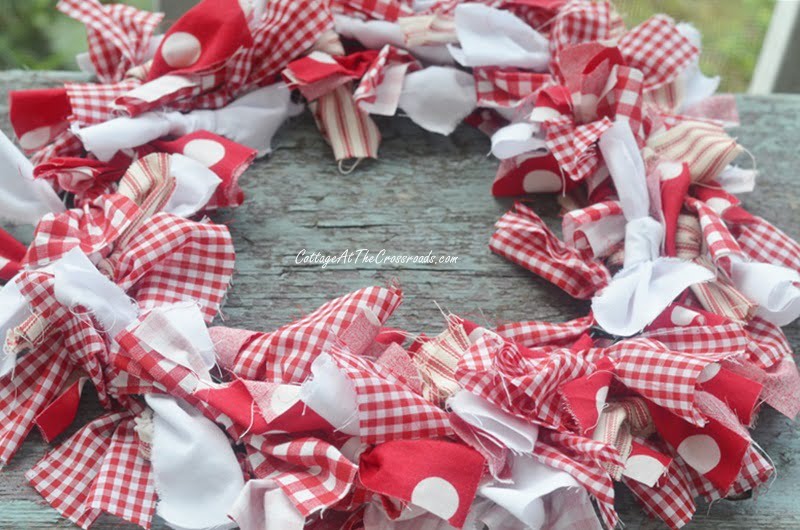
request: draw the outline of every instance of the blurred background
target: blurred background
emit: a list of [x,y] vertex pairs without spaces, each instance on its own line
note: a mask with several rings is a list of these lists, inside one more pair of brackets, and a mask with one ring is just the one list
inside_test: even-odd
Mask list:
[[[630,27],[661,11],[676,19],[693,23],[704,34],[702,65],[706,75],[722,75],[722,92],[800,92],[800,60],[793,55],[800,55],[800,40],[797,20],[800,12],[800,0],[617,0],[615,4]],[[75,69],[74,54],[85,50],[84,26],[55,11],[56,0],[0,0],[0,69]],[[191,4],[192,0],[126,0],[125,3],[148,9],[158,8],[166,11],[169,20]]]

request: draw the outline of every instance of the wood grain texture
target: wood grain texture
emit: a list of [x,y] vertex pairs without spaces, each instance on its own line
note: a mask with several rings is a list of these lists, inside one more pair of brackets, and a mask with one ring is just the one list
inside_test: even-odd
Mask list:
[[[487,156],[489,141],[477,131],[464,127],[448,138],[422,131],[404,118],[378,121],[384,137],[378,161],[365,162],[352,174],[344,177],[337,172],[329,150],[306,113],[285,126],[276,138],[272,157],[258,162],[241,178],[247,201],[241,208],[213,216],[230,227],[238,254],[234,284],[223,311],[225,325],[263,330],[272,329],[310,311],[331,298],[365,286],[399,280],[406,298],[389,325],[435,334],[442,326],[442,318],[435,304],[487,324],[526,319],[563,320],[585,314],[587,306],[526,271],[489,252],[487,245],[495,220],[509,208],[511,201],[494,199],[488,191],[498,162]],[[749,97],[739,99],[743,126],[733,132],[755,156],[762,174],[756,192],[742,197],[747,209],[774,222],[793,237],[800,238],[800,194],[797,190],[798,146],[800,142],[800,96]],[[711,508],[701,505],[689,529],[800,528],[800,505],[795,498],[800,479],[800,438],[793,424],[771,410],[763,410],[753,437],[774,459],[778,477],[757,500],[716,502]],[[47,449],[35,432],[0,477],[0,528],[71,528],[25,483],[23,475]],[[394,254],[446,254],[460,256],[456,265],[413,266],[336,265],[325,268],[294,263],[298,251],[338,252],[362,248]],[[74,74],[12,72],[0,73],[0,101],[6,102],[6,90],[53,85]],[[627,530],[665,528],[644,514],[624,488],[618,489],[618,506]],[[551,226],[558,229],[557,208],[551,196],[534,200],[534,207]],[[100,411],[93,395],[85,395],[81,416],[68,434]],[[796,323],[785,329],[794,347],[800,346],[800,326]],[[94,528],[127,528],[115,519],[104,516]],[[0,107],[0,125],[10,134],[6,107]],[[21,238],[30,238],[30,228],[10,227]]]

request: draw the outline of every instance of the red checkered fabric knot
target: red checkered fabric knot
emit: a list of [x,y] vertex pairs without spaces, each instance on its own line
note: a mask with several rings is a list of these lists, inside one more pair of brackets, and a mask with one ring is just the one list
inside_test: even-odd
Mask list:
[[325,347],[336,342],[337,338],[363,310],[369,309],[382,324],[387,320],[402,301],[402,291],[396,288],[368,287],[343,296],[326,303],[313,312],[273,332],[256,334],[241,345],[236,353],[233,371],[245,379],[291,383],[301,383],[311,375],[310,365]]
[[336,504],[349,493],[356,480],[357,466],[350,461],[333,445],[323,440],[312,437],[302,437],[291,440],[265,439],[256,449],[267,458],[254,472],[257,477],[269,475],[281,488],[304,517]]
[[587,42],[607,40],[617,37],[625,29],[621,18],[616,12],[610,2],[581,0],[571,0],[559,10],[552,22],[550,32],[550,48],[554,55],[563,49],[571,45]]
[[611,275],[604,265],[578,250],[569,247],[559,240],[538,216],[529,208],[520,203],[516,203],[513,210],[505,214],[495,225],[496,230],[490,241],[490,249],[498,254],[544,278],[574,297],[585,299],[591,298],[596,291],[608,284]]
[[140,65],[148,59],[154,31],[163,18],[163,14],[146,12],[131,6],[120,4],[103,5],[98,0],[60,0],[56,7],[65,14],[83,23],[86,27],[90,58],[98,79],[103,83],[113,83],[122,81],[129,69]]
[[400,16],[412,16],[414,13],[411,3],[406,0],[334,0],[331,6],[334,12],[358,18],[364,18],[378,20],[383,20],[389,22],[395,22]]
[[32,486],[63,516],[82,528],[88,529],[102,513],[112,514],[146,529],[150,529],[156,505],[156,493],[152,478],[150,463],[143,458],[139,450],[140,442],[135,430],[133,414],[126,412],[114,412],[93,420],[57,448],[46,455],[25,475]]
[[540,90],[555,83],[552,75],[529,72],[513,68],[479,67],[473,69],[478,107],[501,108],[514,108],[520,105],[524,100],[535,99]]
[[652,90],[673,81],[681,72],[698,59],[700,53],[698,48],[692,44],[690,40],[679,31],[673,20],[664,15],[656,15],[626,33],[619,41],[618,45],[628,65],[643,72],[645,90]]
[[451,431],[447,415],[442,409],[426,400],[403,383],[392,373],[367,358],[355,356],[341,348],[333,347],[329,353],[342,371],[353,383],[357,397],[360,439],[366,443],[380,443],[393,440],[432,438],[450,435]]
[[555,323],[539,321],[526,321],[503,324],[496,327],[494,331],[502,337],[519,345],[531,348],[542,346],[556,346],[563,347],[571,345],[594,325],[594,321],[591,315],[560,323]]

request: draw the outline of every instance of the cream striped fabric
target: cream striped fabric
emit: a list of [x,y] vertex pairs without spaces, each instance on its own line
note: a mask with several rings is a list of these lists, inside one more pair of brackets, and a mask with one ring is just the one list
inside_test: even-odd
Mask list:
[[408,17],[399,17],[398,22],[405,37],[405,45],[411,47],[429,45],[436,45],[458,43],[455,24],[454,16],[445,14],[437,14],[433,15],[420,15]]
[[319,98],[310,104],[314,116],[320,131],[330,144],[334,152],[335,160],[340,161],[350,159],[376,158],[381,136],[376,124],[367,113],[358,108],[353,98],[353,83],[346,83]]
[[720,127],[705,122],[694,120],[685,120],[666,131],[651,137],[648,141],[648,145],[664,160],[688,163],[693,182],[703,182],[713,179],[730,163],[743,152],[743,148]]

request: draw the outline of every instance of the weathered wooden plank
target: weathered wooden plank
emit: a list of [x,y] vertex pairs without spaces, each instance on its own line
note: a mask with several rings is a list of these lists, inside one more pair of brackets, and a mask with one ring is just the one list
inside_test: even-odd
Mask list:
[[[276,138],[274,155],[256,164],[241,179],[247,198],[242,208],[213,216],[230,226],[238,253],[236,277],[223,314],[226,325],[268,330],[308,312],[330,298],[364,286],[398,279],[406,294],[404,303],[390,324],[416,331],[435,332],[442,327],[441,315],[433,301],[454,312],[491,324],[522,319],[564,320],[585,313],[586,306],[520,268],[488,252],[487,243],[495,220],[510,207],[510,201],[493,199],[488,191],[497,163],[487,156],[488,140],[474,130],[462,128],[449,138],[427,133],[402,118],[379,121],[384,138],[379,161],[366,162],[348,177],[338,174],[327,147],[306,114],[287,125]],[[746,207],[783,227],[792,237],[800,237],[800,195],[797,191],[797,147],[800,143],[800,96],[741,97],[742,126],[734,133],[756,157],[763,176],[756,192],[743,197]],[[767,409],[760,418],[754,439],[774,458],[779,473],[769,492],[756,501],[718,502],[708,511],[702,506],[689,529],[765,528],[784,529],[800,527],[800,507],[793,497],[800,480],[800,438],[792,423]],[[42,440],[34,433],[0,479],[0,528],[42,528],[69,527],[26,485],[23,475],[45,451]],[[456,265],[379,267],[373,264],[331,266],[325,269],[294,263],[299,250],[334,252],[363,248],[395,254],[447,254],[460,256]],[[63,80],[64,74],[0,73],[0,102],[8,89],[41,86]],[[659,523],[649,520],[622,487],[618,506],[627,529],[663,528]],[[555,203],[550,197],[535,199],[534,207],[555,229],[559,225]],[[98,412],[97,400],[88,392],[82,413],[70,433]],[[786,329],[794,348],[800,346],[800,326],[794,324]],[[113,518],[103,518],[97,529],[124,528]],[[0,125],[9,133],[6,107],[0,107]],[[21,237],[29,237],[30,229],[11,227]]]

